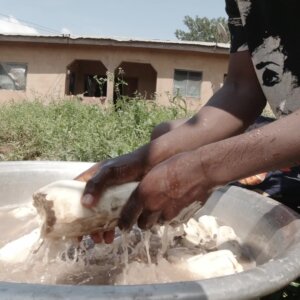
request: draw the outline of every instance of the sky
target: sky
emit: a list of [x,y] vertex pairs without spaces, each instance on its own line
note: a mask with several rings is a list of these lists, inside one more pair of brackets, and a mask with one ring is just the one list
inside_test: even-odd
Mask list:
[[197,16],[202,17],[214,18],[219,17],[226,17],[225,8],[225,0],[108,0],[91,0],[87,1],[77,0],[0,0],[0,33],[11,34],[15,33],[24,34],[69,34],[76,36],[119,37],[143,39],[176,40],[174,32],[178,29],[186,30],[183,20],[186,15],[193,17]]

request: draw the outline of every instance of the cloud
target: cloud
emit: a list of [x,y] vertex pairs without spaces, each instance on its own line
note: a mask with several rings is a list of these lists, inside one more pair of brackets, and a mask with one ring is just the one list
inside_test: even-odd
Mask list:
[[61,34],[71,35],[72,34],[70,30],[68,28],[64,27],[61,29]]
[[15,18],[12,16],[8,16],[10,17],[1,17],[0,20],[0,34],[10,34],[29,35],[39,35],[40,33],[34,28],[21,23]]

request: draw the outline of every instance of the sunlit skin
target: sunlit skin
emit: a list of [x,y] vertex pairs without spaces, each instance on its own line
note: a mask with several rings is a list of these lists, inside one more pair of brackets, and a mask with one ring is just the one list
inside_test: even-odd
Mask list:
[[[300,136],[298,131],[300,127],[300,112],[298,111],[259,129],[244,133],[245,129],[259,116],[266,104],[266,100],[258,82],[248,50],[231,54],[229,64],[228,75],[224,85],[197,114],[188,121],[161,125],[162,134],[153,134],[153,140],[135,151],[120,157],[97,164],[82,174],[77,178],[88,182],[81,203],[88,208],[96,204],[99,197],[107,187],[131,181],[140,181],[139,185],[132,195],[123,210],[118,226],[123,229],[129,229],[136,221],[141,228],[148,228],[158,221],[164,221],[169,220],[176,216],[182,208],[194,201],[200,201],[204,204],[213,189],[218,186],[270,170],[293,165],[300,161]],[[113,238],[113,232],[105,233],[104,238],[106,242],[111,242]]]

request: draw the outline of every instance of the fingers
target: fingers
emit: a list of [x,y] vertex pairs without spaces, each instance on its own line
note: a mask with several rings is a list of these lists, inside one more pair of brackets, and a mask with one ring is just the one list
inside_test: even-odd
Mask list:
[[[84,190],[82,199],[82,203],[85,207],[90,208],[97,204],[99,198],[103,191],[109,187],[109,186],[121,184],[137,180],[143,172],[143,169],[141,165],[139,156],[136,156],[132,154],[128,154],[123,156],[100,163],[98,172],[94,173],[93,177],[89,179]],[[96,170],[94,168],[93,172]]]
[[187,206],[187,203],[183,202],[179,202],[181,203],[170,203],[170,205],[165,208],[162,212],[160,220],[163,222],[168,221],[170,221],[176,217],[183,208]]
[[101,189],[99,182],[101,182],[101,180],[105,180],[105,176],[107,176],[108,171],[103,171],[101,168],[104,162],[99,162],[94,165],[89,169],[74,178],[74,180],[83,181],[87,181],[87,183],[85,187],[81,201],[82,205],[88,208],[90,208],[94,206],[97,202],[99,198],[99,197],[103,191],[104,187]]
[[133,192],[130,197],[126,204],[123,208],[121,214],[118,225],[121,230],[127,230],[131,229],[134,224],[135,224],[143,209],[143,204],[140,198],[139,197],[139,185]]
[[103,233],[103,238],[106,244],[111,244],[114,240],[115,235],[115,231],[113,230],[109,231]]
[[114,240],[115,233],[114,230],[110,230],[112,231],[100,232],[99,232],[91,234],[91,237],[95,243],[102,243],[103,241],[107,244],[111,244]]
[[102,243],[103,239],[103,234],[101,232],[98,232],[91,234],[91,237],[95,243]]
[[148,229],[152,228],[156,223],[157,225],[159,218],[160,220],[161,212],[162,211],[157,212],[145,211],[144,210],[138,219],[138,225],[140,228],[145,230]]
[[80,174],[73,179],[75,180],[82,181],[86,182],[87,181],[98,172],[102,164],[102,162],[100,162],[93,165],[93,166]]
[[[113,230],[109,230],[111,231],[101,232],[95,232],[90,235],[92,240],[97,244],[99,243],[106,242],[104,243],[109,244],[113,243],[115,235],[115,231]],[[81,236],[82,237],[78,237],[78,242],[81,242],[83,237]]]
[[88,181],[85,187],[81,201],[82,205],[88,208],[90,208],[96,205],[98,201],[100,196],[107,187],[107,183],[109,178],[109,169],[102,169]]
[[201,191],[196,188],[191,190],[183,197],[174,201],[169,202],[169,205],[164,208],[161,215],[160,221],[164,222],[173,220],[184,208],[188,206],[192,203],[196,201],[199,201],[204,203],[208,196],[203,193],[203,191]]

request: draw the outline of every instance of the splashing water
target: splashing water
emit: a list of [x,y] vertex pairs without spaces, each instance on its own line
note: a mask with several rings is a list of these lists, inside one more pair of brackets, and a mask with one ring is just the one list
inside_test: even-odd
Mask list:
[[[170,226],[158,226],[150,231],[143,232],[136,227],[129,233],[118,232],[112,245],[100,244],[95,244],[89,236],[85,236],[80,242],[75,239],[47,239],[41,242],[39,234],[40,221],[33,207],[29,204],[0,207],[0,216],[2,232],[0,240],[0,281],[49,284],[101,285],[158,283],[193,280],[230,274],[242,271],[243,267],[237,260],[245,259],[245,253],[241,247],[236,247],[239,240],[231,229],[230,238],[235,244],[236,253],[222,248],[218,244],[218,240],[228,243],[228,239],[220,238],[215,234],[216,230],[225,233],[223,226],[218,226],[213,232],[210,227],[214,222],[208,224],[212,217],[198,221],[191,219],[187,224],[174,228]],[[204,229],[207,222],[209,230]],[[140,270],[144,276],[138,276]]]

